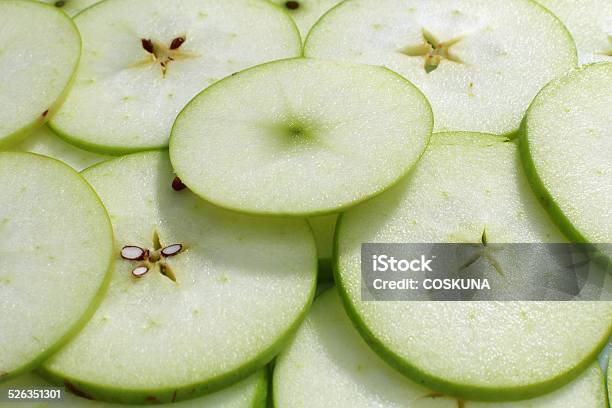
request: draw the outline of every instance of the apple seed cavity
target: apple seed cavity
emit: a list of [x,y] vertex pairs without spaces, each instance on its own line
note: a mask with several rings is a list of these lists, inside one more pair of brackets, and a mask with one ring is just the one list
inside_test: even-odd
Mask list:
[[443,60],[447,60],[456,63],[463,64],[463,61],[458,57],[451,53],[450,48],[459,42],[464,38],[460,36],[441,43],[438,39],[425,29],[422,29],[423,43],[416,45],[406,47],[399,50],[400,53],[412,57],[424,57],[424,71],[428,74],[436,69]]
[[64,1],[56,1],[54,4],[54,6],[60,8],[64,6],[65,6],[66,2]]

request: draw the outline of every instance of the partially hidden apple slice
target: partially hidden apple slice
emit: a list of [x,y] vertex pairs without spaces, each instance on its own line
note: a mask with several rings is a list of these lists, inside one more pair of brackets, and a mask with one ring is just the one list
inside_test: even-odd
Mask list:
[[304,54],[308,57],[357,62],[385,66],[406,77],[425,93],[434,111],[436,131],[473,131],[500,134],[508,134],[516,131],[527,107],[535,95],[547,82],[575,67],[577,60],[574,42],[564,26],[554,15],[538,4],[529,0],[512,0],[500,2],[472,0],[392,0],[381,2],[377,0],[349,0],[342,3],[323,16],[312,29],[306,41]]
[[207,86],[232,73],[263,62],[301,55],[300,36],[291,18],[277,7],[265,1],[184,0],[179,3],[162,0],[107,0],[87,9],[77,15],[74,20],[83,37],[84,51],[75,84],[62,108],[51,122],[52,128],[69,141],[87,149],[108,153],[138,151],[167,146],[171,127],[178,113],[190,99]]
[[173,129],[170,147],[171,162],[182,181],[197,194],[220,206],[248,213],[275,215],[318,215],[335,212],[378,194],[396,182],[411,169],[421,155],[430,137],[433,119],[428,102],[419,90],[400,76],[384,68],[298,58],[264,64],[229,77],[208,88],[190,102],[178,117]]
[[330,214],[328,215],[308,218],[308,221],[313,231],[317,248],[318,262],[318,281],[329,281],[333,279],[332,274],[333,241],[338,214]]
[[566,26],[575,40],[580,63],[585,64],[600,61],[612,61],[612,2],[605,0],[536,0],[553,12]]
[[129,155],[93,166],[83,173],[101,197],[111,216],[116,237],[116,262],[108,294],[92,319],[76,338],[44,364],[43,373],[57,383],[69,382],[80,390],[96,399],[127,403],[166,402],[183,400],[225,387],[259,369],[274,357],[303,318],[314,294],[316,281],[316,249],[311,230],[305,220],[261,218],[244,216],[215,207],[195,196],[175,178],[166,154],[161,151]]
[[53,6],[35,2],[15,0],[0,1],[0,72],[2,72],[2,85],[0,89],[0,147],[14,143],[45,122],[58,109],[71,85],[79,61],[81,49],[81,39],[77,29],[70,18]]
[[[607,406],[602,370],[597,364],[593,364],[573,382],[551,393],[532,399],[514,402],[475,402],[456,399],[428,389],[410,380],[391,368],[371,350],[352,325],[343,308],[336,290],[331,288],[316,299],[310,312],[291,343],[277,358],[273,378],[273,395],[275,408],[314,408],[341,407],[364,408],[376,407],[381,408],[404,407],[413,408],[603,408]],[[501,367],[512,372],[513,367]]]
[[[185,401],[155,405],[161,407],[184,408],[264,408],[266,403],[268,383],[266,370],[262,369],[243,380],[233,385],[208,395]],[[61,407],[70,408],[125,408],[134,407],[135,405],[116,404],[93,400],[70,382],[65,388],[66,390],[61,401]],[[44,389],[54,386],[35,374],[27,374],[6,383],[2,387],[13,389]],[[26,405],[27,408],[44,408],[55,405],[52,403],[34,406]],[[0,401],[0,407],[4,407],[3,402]],[[137,405],[139,406],[151,406],[150,405]]]
[[305,40],[311,28],[318,19],[330,9],[342,0],[271,0],[272,2],[277,4],[285,10],[294,20],[300,31],[302,39]]
[[534,100],[527,113],[521,135],[520,145],[524,165],[532,186],[553,218],[564,232],[574,241],[602,244],[601,251],[612,258],[612,227],[612,123],[610,114],[612,103],[612,63],[598,63],[583,67],[547,85]]
[[101,1],[102,0],[37,0],[54,6],[60,9],[70,16],[73,16],[77,14],[81,11]]
[[112,157],[83,150],[64,141],[60,138],[47,126],[42,126],[24,140],[16,145],[11,146],[10,150],[23,151],[35,153],[57,159],[69,165],[78,171],[82,170],[100,162],[111,159]]
[[[612,329],[612,303],[600,301],[534,302],[431,302],[415,293],[410,302],[362,301],[360,259],[361,243],[432,243],[439,242],[496,243],[561,243],[565,240],[532,193],[521,169],[517,145],[500,136],[457,132],[434,135],[424,156],[410,176],[385,194],[344,213],[339,219],[336,234],[335,279],[349,314],[365,338],[382,357],[409,377],[435,390],[467,399],[505,400],[529,398],[548,392],[572,380],[593,361],[606,342]],[[524,259],[516,269],[517,254],[505,257],[499,252],[482,264],[484,273],[500,281],[518,281],[516,288],[536,287],[545,278],[546,258]]]
[[59,161],[33,154],[17,152],[0,152],[0,238],[0,364],[0,382],[33,368],[71,338],[92,315],[110,278],[110,271],[113,255],[112,247],[113,235],[108,215],[96,194],[77,172]]

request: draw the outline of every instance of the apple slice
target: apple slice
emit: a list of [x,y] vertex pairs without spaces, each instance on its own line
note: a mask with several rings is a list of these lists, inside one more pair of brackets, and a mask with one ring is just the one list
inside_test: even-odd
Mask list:
[[[338,286],[350,316],[368,342],[387,361],[409,377],[435,390],[466,399],[502,400],[530,398],[550,391],[570,381],[591,363],[605,344],[612,329],[612,302],[447,302],[407,301],[403,302],[361,301],[360,249],[362,243],[442,242],[495,243],[565,242],[531,191],[528,182],[520,170],[518,147],[504,137],[460,132],[434,135],[427,151],[413,173],[390,191],[343,214],[339,219],[337,229],[335,281]],[[517,253],[510,257],[501,256],[496,260],[499,268],[490,267],[482,272],[512,282],[518,279],[519,288],[535,286],[546,277],[539,259],[533,259],[533,266],[522,261],[520,271],[515,268]]]
[[526,115],[520,144],[523,161],[533,188],[560,227],[572,240],[580,242],[602,243],[601,251],[611,257],[610,244],[612,240],[612,169],[610,164],[612,159],[612,123],[610,119],[610,108],[612,104],[612,63],[598,63],[581,68],[547,85],[533,101]]
[[109,153],[136,151],[166,147],[174,119],[186,103],[205,87],[234,72],[267,61],[297,56],[301,54],[300,38],[294,23],[286,13],[266,1],[238,0],[233,1],[215,0],[184,0],[179,3],[162,0],[107,0],[78,14],[74,20],[83,36],[84,51],[75,84],[63,107],[51,122],[52,128],[68,140],[86,149]]
[[306,39],[309,31],[316,21],[327,11],[340,2],[340,0],[271,0],[272,2],[277,4],[283,8],[294,20],[299,29],[302,39]]
[[[336,290],[332,289],[325,292],[316,299],[311,310],[289,347],[280,354],[276,361],[273,382],[273,395],[275,408],[318,408],[339,407],[368,408],[372,407],[385,408],[405,407],[416,408],[606,408],[606,393],[601,369],[594,363],[573,382],[547,395],[524,401],[500,403],[475,402],[459,400],[425,388],[409,380],[387,365],[372,351],[354,328],[343,310]],[[512,367],[501,367],[510,371]]]
[[74,170],[56,160],[28,153],[12,152],[0,152],[0,238],[0,318],[0,382],[31,369],[56,350],[77,332],[92,315],[110,278],[110,269],[112,258],[112,229],[104,207],[89,185]]
[[11,147],[11,150],[31,152],[57,159],[73,167],[75,170],[80,171],[90,166],[109,159],[112,157],[83,150],[65,142],[60,138],[47,126],[43,126],[37,130],[20,143]]
[[[185,401],[166,404],[156,405],[161,407],[186,408],[265,408],[268,384],[266,372],[263,368],[240,382],[209,395]],[[65,387],[68,392],[64,393],[64,398],[61,402],[61,408],[129,408],[135,405],[114,404],[87,399],[88,396],[73,387]],[[42,389],[54,386],[37,375],[33,374],[28,374],[2,385],[10,389]],[[49,403],[50,408],[56,404]],[[39,408],[47,407],[46,403]],[[4,406],[0,400],[0,407]],[[76,396],[74,392],[81,395]],[[26,405],[30,408],[34,406]]]
[[304,59],[292,59],[260,65],[229,77],[206,89],[181,112],[174,126],[170,146],[170,156],[177,174],[195,193],[220,206],[244,212],[275,215],[316,215],[335,212],[378,194],[400,179],[418,160],[429,139],[433,120],[429,104],[420,91],[400,76],[384,68]]
[[50,4],[60,9],[70,16],[74,16],[84,9],[89,7],[96,3],[100,2],[102,0],[36,0],[45,3]]
[[2,77],[0,89],[0,147],[14,143],[45,122],[58,108],[62,102],[74,76],[80,58],[81,42],[78,30],[70,19],[63,13],[54,7],[36,2],[13,0],[0,1],[0,70]]
[[608,0],[536,0],[553,12],[566,26],[572,35],[576,43],[580,63],[585,64],[600,61],[612,61],[612,3]]
[[322,216],[308,218],[308,221],[313,231],[317,248],[318,262],[318,277],[319,281],[328,281],[333,279],[332,274],[333,241],[338,214],[331,214]]
[[310,228],[305,220],[258,218],[239,215],[213,206],[199,199],[175,180],[167,155],[161,151],[129,155],[99,164],[82,173],[100,195],[111,216],[116,238],[116,262],[109,292],[91,321],[74,340],[45,363],[42,371],[58,384],[67,381],[95,399],[126,403],[167,402],[191,398],[229,385],[257,370],[271,360],[303,318],[314,294],[316,281],[316,249]]
[[404,76],[422,90],[432,104],[436,123],[435,131],[472,131],[506,134],[516,131],[527,107],[535,95],[547,82],[574,67],[577,62],[575,44],[563,24],[553,15],[535,2],[527,0],[512,0],[500,2],[473,0],[392,0],[381,2],[377,0],[348,0],[331,10],[313,27],[305,44],[305,56],[386,66]]

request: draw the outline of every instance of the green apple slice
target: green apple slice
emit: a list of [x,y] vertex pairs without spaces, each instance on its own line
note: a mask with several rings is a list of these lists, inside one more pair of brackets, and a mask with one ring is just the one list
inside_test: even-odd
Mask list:
[[178,3],[161,0],[108,0],[83,11],[74,20],[83,37],[84,51],[75,84],[62,108],[51,122],[52,128],[71,142],[87,149],[108,153],[138,151],[166,146],[174,120],[186,103],[205,87],[234,72],[267,61],[297,56],[301,54],[301,41],[295,25],[288,15],[277,7],[265,1],[239,0],[229,2],[222,0],[185,0]]
[[80,171],[90,166],[109,159],[113,157],[95,153],[80,149],[64,141],[60,138],[47,126],[43,126],[37,130],[20,143],[11,147],[11,150],[23,151],[35,153],[57,159],[69,165],[78,171]]
[[328,215],[308,218],[308,221],[313,231],[317,249],[318,261],[318,277],[319,281],[332,279],[332,267],[333,245],[333,241],[338,214],[330,214]]
[[52,5],[60,9],[70,16],[73,16],[77,14],[81,11],[91,6],[96,3],[100,2],[102,0],[36,0],[38,1]]
[[[266,371],[262,369],[249,377],[233,385],[211,394],[186,401],[156,405],[177,408],[265,408],[268,384]],[[66,392],[60,406],[66,408],[128,408],[135,405],[114,404],[87,399],[85,395],[77,396],[70,392]],[[42,389],[53,386],[37,375],[33,374],[28,374],[2,385],[6,388],[15,389]],[[25,408],[52,408],[59,404],[52,402],[42,402],[25,405],[19,404]],[[0,407],[11,404],[0,401]],[[67,391],[79,392],[79,390],[67,388]]]
[[210,205],[176,183],[167,155],[161,151],[129,155],[93,166],[82,173],[98,193],[109,211],[116,236],[116,263],[108,294],[92,319],[76,338],[44,364],[44,374],[56,383],[68,382],[95,399],[125,403],[166,402],[186,399],[224,387],[250,374],[270,361],[304,316],[314,294],[316,281],[316,249],[310,228],[305,220],[255,218],[236,214]]
[[600,61],[612,61],[612,3],[608,0],[536,0],[553,12],[566,26],[575,40],[580,63],[585,64]]
[[250,213],[278,215],[316,215],[335,212],[364,200],[383,191],[405,174],[420,157],[429,139],[433,120],[429,104],[420,91],[400,76],[384,68],[305,59],[291,59],[260,65],[229,77],[206,89],[181,112],[174,126],[170,146],[170,156],[177,174],[192,191],[219,206]]
[[[487,243],[565,242],[531,191],[528,182],[520,170],[518,147],[504,137],[469,133],[434,134],[427,151],[413,173],[390,191],[343,214],[337,223],[335,280],[343,297],[349,314],[370,345],[387,361],[408,376],[435,390],[467,399],[503,400],[528,398],[545,393],[570,381],[591,363],[605,344],[612,329],[612,302],[447,302],[407,301],[403,302],[361,301],[360,249],[362,243],[373,242],[393,243],[410,242],[480,242],[485,233]],[[519,273],[512,266],[517,259],[503,257],[497,259],[503,278],[511,282],[517,278],[526,287],[535,286],[546,276],[538,259]],[[497,268],[490,267],[491,275],[495,278]]]
[[57,110],[73,80],[80,56],[81,48],[81,41],[78,30],[70,19],[63,13],[54,7],[36,2],[13,0],[0,1],[0,72],[2,72],[2,82],[0,86],[0,146],[12,144],[46,121]]
[[326,12],[342,0],[271,0],[272,2],[277,4],[285,10],[294,20],[299,29],[302,39],[306,39],[309,31],[316,21]]
[[305,44],[305,56],[310,57],[356,62],[385,66],[406,77],[424,92],[432,105],[436,122],[435,131],[471,131],[506,134],[516,131],[527,107],[535,95],[547,82],[574,67],[577,62],[575,44],[563,24],[553,15],[535,2],[527,0],[512,0],[500,2],[473,0],[393,0],[382,2],[375,0],[348,0],[331,10],[313,27]]
[[574,381],[556,391],[530,400],[500,403],[475,402],[458,400],[427,389],[411,381],[387,365],[372,351],[354,328],[343,310],[337,291],[332,289],[319,296],[315,301],[311,310],[289,347],[280,354],[276,362],[273,381],[273,395],[276,408],[315,408],[319,407],[388,408],[404,407],[409,408],[593,408],[605,408],[607,404],[602,372],[596,364],[592,365]]
[[108,216],[101,202],[89,185],[72,169],[56,160],[28,153],[12,152],[0,152],[0,237],[0,320],[0,382],[31,369],[56,350],[77,332],[92,315],[110,278],[110,268],[112,260],[112,230]]
[[[526,115],[520,144],[523,161],[533,188],[560,227],[571,239],[579,242],[612,243],[612,169],[610,164],[612,160],[612,123],[610,119],[610,108],[612,104],[612,63],[598,63],[581,68],[547,85],[534,100]],[[612,255],[608,246],[602,252]]]

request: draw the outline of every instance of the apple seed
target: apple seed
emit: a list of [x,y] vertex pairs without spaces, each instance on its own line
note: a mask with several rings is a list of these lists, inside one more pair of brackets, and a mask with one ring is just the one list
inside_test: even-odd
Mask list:
[[173,190],[178,191],[180,191],[186,188],[186,185],[184,184],[183,183],[179,177],[178,176],[174,178],[172,182],[172,186]]
[[161,255],[165,257],[170,257],[175,255],[179,253],[183,248],[184,247],[180,244],[174,244],[167,246],[161,250]]
[[143,260],[148,253],[148,252],[141,248],[136,246],[124,246],[121,251],[121,256],[123,259],[130,260]]
[[294,10],[298,9],[300,6],[299,2],[297,1],[287,1],[285,4],[285,6],[287,9]]
[[132,275],[135,277],[139,278],[145,275],[149,270],[150,269],[146,266],[139,266],[132,270]]
[[172,41],[170,46],[170,50],[174,50],[180,48],[182,44],[186,41],[184,37],[177,37]]
[[141,39],[142,46],[144,50],[151,54],[154,54],[154,46],[153,42],[149,39]]

